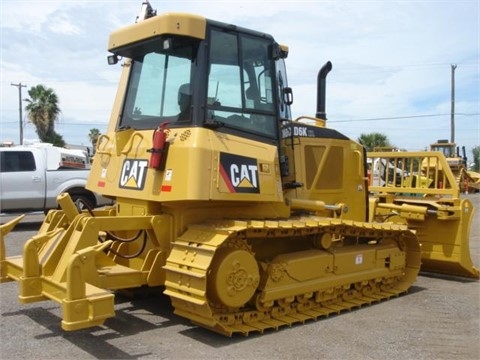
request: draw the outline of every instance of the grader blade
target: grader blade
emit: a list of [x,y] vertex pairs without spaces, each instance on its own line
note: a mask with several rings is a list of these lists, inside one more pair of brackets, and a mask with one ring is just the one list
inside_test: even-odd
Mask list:
[[472,261],[470,251],[470,231],[475,210],[471,201],[466,198],[460,198],[460,193],[458,185],[442,153],[426,152],[375,152],[368,155],[373,165],[371,171],[374,181],[369,188],[371,196],[370,207],[370,219],[378,221],[396,222],[407,224],[410,229],[415,231],[421,244],[422,262],[422,271],[480,279],[479,271]]

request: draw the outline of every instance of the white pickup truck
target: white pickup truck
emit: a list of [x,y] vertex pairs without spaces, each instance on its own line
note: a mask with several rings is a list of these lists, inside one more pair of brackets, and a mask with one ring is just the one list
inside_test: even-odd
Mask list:
[[85,188],[90,169],[90,163],[87,155],[83,150],[67,149],[53,146],[49,144],[40,143],[32,145],[9,147],[0,147],[0,213],[12,213],[36,211],[47,211],[58,207],[56,199],[58,195],[65,192],[69,193],[73,200],[78,203],[92,208],[110,204],[112,201]]

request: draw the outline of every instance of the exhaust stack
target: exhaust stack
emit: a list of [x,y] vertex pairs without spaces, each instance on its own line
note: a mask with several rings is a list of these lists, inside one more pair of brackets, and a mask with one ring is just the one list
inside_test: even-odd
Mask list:
[[319,71],[317,78],[317,103],[316,118],[327,120],[325,111],[326,107],[326,78],[328,74],[332,68],[332,63],[328,60],[322,67]]

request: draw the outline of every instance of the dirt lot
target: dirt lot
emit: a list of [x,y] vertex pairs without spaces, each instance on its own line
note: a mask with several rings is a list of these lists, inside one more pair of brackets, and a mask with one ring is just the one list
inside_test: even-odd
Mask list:
[[[0,286],[0,359],[211,359],[356,359],[480,359],[480,301],[479,281],[474,281],[421,274],[409,294],[368,307],[315,321],[247,337],[237,336],[226,338],[197,327],[174,314],[166,297],[145,297],[133,300],[116,296],[116,317],[106,321],[105,326],[74,332],[63,332],[60,327],[61,311],[57,303],[45,302],[22,305],[17,302],[18,283],[5,283]],[[8,235],[6,243],[8,255],[18,254],[24,241],[36,233],[43,215],[29,215],[14,232]],[[471,256],[478,269],[480,264],[480,194],[467,195],[477,208],[471,234]],[[0,217],[1,224],[11,217]]]

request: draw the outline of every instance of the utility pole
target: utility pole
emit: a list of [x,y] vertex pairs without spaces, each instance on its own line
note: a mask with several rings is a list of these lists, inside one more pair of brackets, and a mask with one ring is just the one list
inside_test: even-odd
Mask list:
[[451,143],[455,143],[455,93],[455,70],[457,66],[456,64],[451,64],[451,137],[450,141]]
[[14,86],[18,87],[19,95],[19,117],[20,135],[20,145],[23,145],[23,130],[22,111],[22,87],[26,87],[26,85],[25,85],[20,82],[21,83],[15,84],[11,83],[12,86]]

